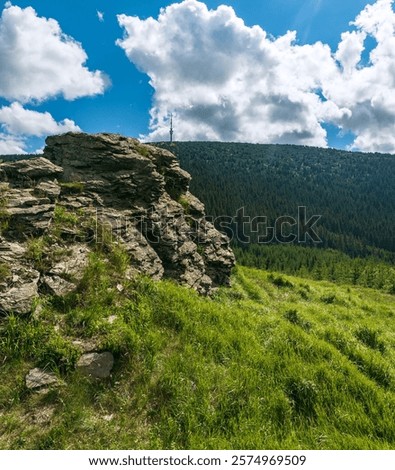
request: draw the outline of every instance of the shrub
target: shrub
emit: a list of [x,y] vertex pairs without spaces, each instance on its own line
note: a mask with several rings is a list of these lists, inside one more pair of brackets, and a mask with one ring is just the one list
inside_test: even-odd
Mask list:
[[379,332],[368,327],[360,327],[355,333],[356,338],[360,340],[364,344],[368,347],[380,351],[382,354],[385,350],[385,344],[379,337]]
[[5,184],[0,184],[0,234],[8,228],[8,222],[10,217],[6,209],[7,203],[6,192],[8,188],[8,186],[3,185]]
[[309,331],[311,328],[311,323],[302,319],[299,315],[296,309],[292,309],[287,311],[284,315],[285,318],[291,323],[300,327],[306,331]]
[[149,155],[149,151],[145,146],[141,145],[136,145],[136,149],[139,154],[145,157],[148,157]]
[[67,211],[64,207],[58,205],[55,207],[54,214],[54,221],[56,224],[70,226],[74,226],[78,221],[78,216],[72,213]]
[[286,288],[284,287],[292,288],[293,286],[293,284],[282,276],[276,276],[272,274],[271,273],[268,277],[269,281],[276,286],[280,288]]
[[334,294],[327,294],[329,295],[325,295],[320,298],[321,301],[326,304],[331,304],[335,303],[336,299],[336,295]]
[[4,263],[0,263],[0,282],[2,282],[4,281],[10,276],[11,272],[9,266]]
[[189,214],[190,208],[190,204],[188,200],[185,196],[181,195],[178,199],[178,203],[183,207],[185,214]]
[[60,183],[61,188],[67,193],[72,194],[81,194],[84,190],[85,187],[83,182],[77,181],[73,182],[64,182]]
[[315,383],[309,380],[297,377],[288,379],[286,383],[285,390],[286,393],[289,398],[296,413],[307,418],[313,418],[316,414],[315,408],[317,397],[317,388]]

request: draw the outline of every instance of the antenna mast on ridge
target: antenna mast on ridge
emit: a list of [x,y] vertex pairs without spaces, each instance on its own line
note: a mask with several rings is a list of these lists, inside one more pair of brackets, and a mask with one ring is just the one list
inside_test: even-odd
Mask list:
[[173,141],[173,133],[174,135],[173,127],[173,123],[172,112],[170,115],[170,143],[174,142]]

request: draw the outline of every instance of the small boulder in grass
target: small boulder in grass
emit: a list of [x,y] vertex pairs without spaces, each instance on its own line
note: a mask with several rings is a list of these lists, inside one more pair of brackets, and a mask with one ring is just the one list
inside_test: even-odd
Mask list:
[[109,377],[114,364],[114,358],[111,352],[104,352],[100,353],[96,352],[91,353],[83,354],[77,363],[77,369],[81,371],[85,375],[94,378],[105,378]]
[[27,389],[39,389],[39,388],[51,385],[59,384],[59,381],[55,374],[50,372],[47,372],[38,368],[35,368],[30,370],[25,379]]

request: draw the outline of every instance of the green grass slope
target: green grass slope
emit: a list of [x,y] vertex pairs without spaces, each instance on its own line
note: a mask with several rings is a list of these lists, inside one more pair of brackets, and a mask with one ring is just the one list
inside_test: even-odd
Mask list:
[[[393,296],[365,288],[341,286],[321,281],[314,281],[238,267],[234,274],[232,288],[219,291],[212,300],[169,282],[153,282],[144,278],[126,282],[121,278],[121,256],[110,270],[108,262],[96,254],[77,294],[63,301],[48,299],[32,318],[3,317],[0,324],[0,448],[69,449],[137,449],[141,448],[204,449],[268,449],[389,449],[395,447],[395,308]],[[94,338],[103,350],[111,350],[117,359],[110,379],[93,382],[78,375],[73,368],[79,354],[71,342],[77,337]],[[29,369],[37,365],[58,373],[65,384],[43,393],[27,391],[23,379]],[[107,319],[114,314],[117,318],[111,323]]]

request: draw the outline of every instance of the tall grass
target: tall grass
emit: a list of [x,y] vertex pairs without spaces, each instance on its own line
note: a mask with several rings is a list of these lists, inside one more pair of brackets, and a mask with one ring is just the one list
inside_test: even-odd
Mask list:
[[[168,281],[155,282],[143,277],[126,282],[122,276],[123,256],[118,252],[110,254],[94,253],[79,291],[60,302],[46,299],[38,319],[7,317],[1,321],[0,344],[2,379],[0,386],[0,448],[28,448],[119,449],[123,448],[226,449],[234,448],[255,449],[391,449],[395,443],[395,337],[393,296],[362,288],[352,288],[238,267],[234,274],[232,288],[219,290],[213,298],[202,298],[190,290]],[[111,350],[116,357],[116,365],[110,378],[96,383],[80,377],[73,368],[79,354],[71,342],[77,338],[94,340],[99,350]],[[26,390],[23,376],[36,365],[56,372],[66,385],[39,394]],[[45,423],[37,422],[39,410],[54,409],[53,417]]]

